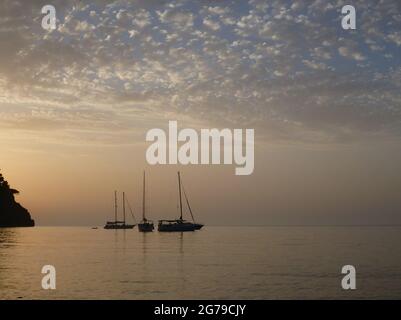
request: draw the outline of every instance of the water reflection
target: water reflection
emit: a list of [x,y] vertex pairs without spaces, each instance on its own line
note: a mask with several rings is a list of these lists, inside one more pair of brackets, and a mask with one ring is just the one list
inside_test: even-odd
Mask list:
[[13,248],[17,245],[18,241],[18,230],[9,228],[0,228],[0,292],[8,289],[10,282],[7,276],[11,268],[10,263],[13,259]]
[[184,234],[182,231],[179,236],[179,247],[178,245],[180,256],[182,257],[184,253]]
[[[211,227],[196,233],[141,233],[136,230],[91,231],[87,228],[39,227],[31,229],[0,229],[0,300],[22,297],[32,299],[48,298],[53,299],[215,299],[322,298],[342,298],[343,291],[339,290],[338,266],[349,260],[358,265],[365,265],[360,276],[366,279],[364,289],[346,294],[350,298],[366,297],[400,298],[401,286],[397,281],[401,264],[401,251],[393,244],[401,241],[401,228],[291,228]],[[43,290],[40,285],[42,277],[41,269],[44,264],[56,265],[58,275],[57,290],[50,293]],[[312,276],[305,282],[305,274]]]
[[146,261],[146,258],[148,250],[148,233],[146,232],[141,232],[142,244],[142,251],[144,260]]
[[187,288],[186,277],[189,276],[185,273],[184,258],[184,234],[185,233],[181,232],[178,237],[178,260],[177,258],[178,266],[177,265],[178,274],[182,274],[182,280],[180,284],[180,290],[185,290],[186,286]]
[[0,247],[3,248],[7,248],[15,246],[17,244],[18,234],[18,229],[8,228],[0,228]]

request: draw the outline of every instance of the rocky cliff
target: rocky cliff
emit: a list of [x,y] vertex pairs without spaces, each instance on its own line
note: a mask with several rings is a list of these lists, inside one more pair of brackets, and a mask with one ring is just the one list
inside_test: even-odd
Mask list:
[[0,172],[0,227],[30,227],[34,226],[34,221],[27,210],[15,201],[15,195],[19,193],[17,190],[10,188],[9,184],[4,178]]

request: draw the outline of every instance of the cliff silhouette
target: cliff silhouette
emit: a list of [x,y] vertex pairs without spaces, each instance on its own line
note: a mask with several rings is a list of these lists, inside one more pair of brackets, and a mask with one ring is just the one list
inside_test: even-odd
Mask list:
[[19,191],[11,188],[8,183],[0,172],[0,227],[34,227],[34,221],[31,217],[27,209],[23,207],[15,201],[15,195],[20,193]]

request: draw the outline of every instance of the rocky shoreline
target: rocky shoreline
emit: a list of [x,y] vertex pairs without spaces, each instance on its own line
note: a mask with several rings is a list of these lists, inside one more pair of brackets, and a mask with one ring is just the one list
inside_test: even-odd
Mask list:
[[0,228],[9,227],[34,227],[35,223],[30,214],[28,210],[23,207],[17,202],[15,200],[15,195],[19,194],[18,190],[12,189],[4,178],[0,172]]

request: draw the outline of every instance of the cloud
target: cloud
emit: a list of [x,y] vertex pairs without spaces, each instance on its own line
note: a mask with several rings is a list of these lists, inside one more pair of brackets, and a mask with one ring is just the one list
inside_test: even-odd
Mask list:
[[340,47],[338,50],[341,56],[353,59],[357,61],[361,61],[366,60],[366,56],[365,58],[360,52],[353,51],[351,48],[347,47]]
[[194,14],[190,12],[182,11],[172,9],[168,9],[162,12],[159,11],[157,12],[160,20],[163,23],[173,24],[174,27],[182,28],[183,29],[187,29],[193,26],[194,20]]
[[59,28],[51,32],[42,30],[40,8],[46,1],[5,1],[0,6],[0,40],[3,45],[0,54],[0,113],[8,128],[19,130],[61,130],[79,133],[103,130],[104,134],[136,127],[146,117],[155,121],[163,121],[169,117],[212,126],[255,127],[261,136],[288,141],[319,141],[329,143],[376,136],[397,137],[401,134],[401,68],[399,58],[400,1],[389,0],[379,6],[371,1],[354,1],[358,11],[358,30],[349,32],[341,30],[339,1],[258,1],[254,0],[242,2],[220,1],[212,4],[208,1],[81,1],[80,6],[74,1],[53,1],[57,9]]
[[304,60],[303,59],[304,64],[309,67],[316,70],[323,70],[327,69],[327,66],[323,63],[320,62],[320,63],[314,61]]
[[212,20],[208,18],[206,18],[203,20],[203,24],[208,28],[214,31],[217,31],[221,28],[220,27],[219,23]]

